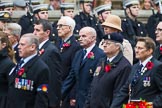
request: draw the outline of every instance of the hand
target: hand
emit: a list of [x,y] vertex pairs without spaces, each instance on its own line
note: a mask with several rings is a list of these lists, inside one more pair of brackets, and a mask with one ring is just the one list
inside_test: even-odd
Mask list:
[[75,106],[76,104],[76,100],[74,99],[70,99],[70,104],[71,106]]

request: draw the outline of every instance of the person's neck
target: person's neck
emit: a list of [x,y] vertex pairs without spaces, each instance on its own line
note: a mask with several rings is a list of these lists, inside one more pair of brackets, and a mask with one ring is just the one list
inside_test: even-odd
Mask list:
[[71,36],[72,36],[72,33],[69,33],[65,36],[61,37],[62,40],[65,40]]

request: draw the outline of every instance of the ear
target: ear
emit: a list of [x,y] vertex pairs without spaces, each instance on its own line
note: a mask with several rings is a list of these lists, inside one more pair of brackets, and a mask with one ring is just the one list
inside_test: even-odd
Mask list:
[[49,36],[50,34],[50,30],[46,30],[47,35]]
[[7,44],[6,43],[2,43],[2,48],[5,48]]
[[36,45],[34,44],[31,45],[31,49],[33,52],[36,48]]
[[129,14],[130,12],[129,8],[126,8],[126,13]]
[[147,49],[148,53],[146,54],[150,55],[153,54],[153,49],[149,49],[148,51]]

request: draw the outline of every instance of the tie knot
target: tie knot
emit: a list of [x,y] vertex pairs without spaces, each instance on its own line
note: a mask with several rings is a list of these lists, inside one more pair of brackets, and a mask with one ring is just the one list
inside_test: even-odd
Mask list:
[[84,48],[83,53],[85,56],[87,52]]
[[138,69],[139,69],[140,72],[141,70],[143,66],[144,65],[140,64]]
[[18,64],[19,64],[20,67],[24,62],[24,61],[25,60],[21,59]]

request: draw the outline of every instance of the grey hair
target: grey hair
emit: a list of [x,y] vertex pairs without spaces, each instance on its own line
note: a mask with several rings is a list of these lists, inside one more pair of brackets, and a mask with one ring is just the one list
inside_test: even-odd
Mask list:
[[39,38],[35,35],[31,33],[26,33],[28,34],[25,34],[21,37],[23,38],[27,38],[28,43],[29,45],[34,44],[36,45],[36,49],[40,48],[39,47]]
[[66,25],[70,26],[72,31],[74,31],[74,29],[76,24],[75,20],[68,16],[62,16],[61,19],[65,20],[66,24]]
[[122,51],[123,53],[124,50],[123,45],[120,43],[114,43],[119,46],[121,52]]
[[18,36],[20,38],[22,28],[19,24],[15,23],[8,23],[6,26],[7,29],[11,30],[11,34],[15,36]]

